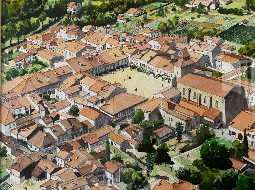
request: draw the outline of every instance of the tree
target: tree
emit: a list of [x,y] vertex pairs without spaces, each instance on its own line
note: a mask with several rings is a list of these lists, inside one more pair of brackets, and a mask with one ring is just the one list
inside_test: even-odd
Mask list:
[[3,158],[7,156],[7,151],[6,147],[2,146],[0,146],[0,158]]
[[137,124],[141,123],[144,119],[144,112],[140,109],[139,109],[135,111],[132,117],[132,122],[136,124]]
[[60,119],[60,115],[58,114],[56,115],[52,118],[53,122],[53,124]]
[[134,169],[130,168],[125,168],[121,173],[121,181],[127,184],[133,183],[132,182],[132,175],[134,171]]
[[144,152],[151,153],[155,152],[155,150],[153,146],[155,143],[155,139],[153,137],[153,130],[154,124],[153,126],[153,121],[152,121],[145,120],[141,122],[140,125],[144,130],[143,131],[143,138],[142,142],[139,146],[138,151]]
[[130,190],[136,190],[143,189],[148,183],[148,182],[144,176],[143,175],[141,171],[134,171],[131,176],[131,180],[133,181],[129,184],[128,183],[127,189]]
[[111,152],[110,149],[110,145],[109,141],[106,141],[106,156],[108,158],[106,158],[108,162],[110,159]]
[[193,161],[192,165],[197,168],[200,172],[204,172],[208,170],[208,166],[207,168],[206,166],[202,160],[201,159],[197,159]]
[[161,144],[156,150],[155,155],[155,163],[160,164],[173,164],[173,160],[172,162],[171,158],[169,154],[168,155],[169,149],[166,143]]
[[235,190],[254,190],[255,184],[254,180],[247,176],[241,174],[241,175],[238,176],[238,178]]
[[193,184],[197,185],[198,184],[202,181],[202,177],[200,172],[196,170],[193,169],[181,168],[177,171],[176,176],[181,180],[188,181]]
[[20,75],[20,74],[19,70],[15,68],[12,68],[8,70],[5,74],[6,81],[7,80],[11,80],[15,78]]
[[244,131],[243,146],[243,156],[247,157],[248,159],[248,150],[249,152],[248,140],[246,132],[246,128]]
[[255,10],[255,1],[253,0],[246,0],[245,2],[245,6],[247,10]]
[[178,142],[180,142],[182,138],[183,128],[183,124],[179,122],[177,122],[176,125],[176,130],[177,138]]
[[148,153],[146,157],[146,168],[147,176],[149,176],[153,169],[155,160],[155,156],[151,153]]
[[[255,57],[255,42],[249,42],[249,43],[242,47],[238,50],[239,54],[252,57]],[[251,71],[253,68],[253,73],[255,73],[255,71],[254,67],[249,67],[246,72],[248,73],[246,74],[251,74],[250,77],[248,75],[247,77],[251,79],[252,73],[248,71]]]
[[75,117],[78,117],[79,115],[79,111],[80,113],[78,106],[76,105],[75,105],[71,106],[71,108],[69,110],[69,114]]
[[199,145],[203,144],[206,140],[213,138],[215,135],[213,131],[212,130],[211,131],[209,127],[205,125],[202,125],[196,130],[196,134],[195,139],[197,144]]
[[242,158],[244,155],[244,147],[243,143],[240,143],[240,141],[236,140],[232,143],[233,148],[232,151],[232,156],[238,159],[242,159]]
[[[247,71],[246,72],[247,78],[251,80],[251,81],[255,81],[255,67],[250,67],[252,66],[248,67]],[[254,46],[254,52],[255,50],[255,44]]]
[[123,164],[124,162],[121,157],[120,155],[116,155],[112,157],[111,160],[114,160],[119,162]]
[[188,2],[188,0],[174,0],[175,5],[182,7],[184,7]]
[[238,174],[231,169],[224,171],[222,175],[221,174],[220,178],[216,178],[215,183],[214,187],[215,186],[218,190],[229,190],[233,189],[236,185]]
[[30,20],[31,25],[31,29],[33,30],[37,30],[40,26],[40,22],[39,18],[32,17]]
[[221,144],[216,140],[218,139],[212,139],[208,141],[207,141],[203,144],[201,149],[200,151],[201,157],[206,166],[210,167],[208,168],[227,169],[232,167],[232,164],[229,158],[230,156],[230,151],[224,146],[226,145]]

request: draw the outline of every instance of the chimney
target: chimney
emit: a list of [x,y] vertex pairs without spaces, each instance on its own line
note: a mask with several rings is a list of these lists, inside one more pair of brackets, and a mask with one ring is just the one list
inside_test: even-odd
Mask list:
[[172,110],[175,108],[175,103],[170,101],[168,101],[167,104],[168,104],[168,108]]

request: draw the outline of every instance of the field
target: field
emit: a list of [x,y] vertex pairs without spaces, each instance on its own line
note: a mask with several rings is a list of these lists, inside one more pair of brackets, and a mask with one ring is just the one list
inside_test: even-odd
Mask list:
[[167,81],[163,81],[160,79],[156,79],[152,76],[135,70],[131,70],[130,68],[126,68],[126,69],[117,71],[109,74],[107,74],[101,77],[102,79],[107,81],[113,83],[117,82],[127,89],[127,92],[138,95],[148,98],[150,98],[156,93],[160,91],[160,90],[169,86],[169,84]]

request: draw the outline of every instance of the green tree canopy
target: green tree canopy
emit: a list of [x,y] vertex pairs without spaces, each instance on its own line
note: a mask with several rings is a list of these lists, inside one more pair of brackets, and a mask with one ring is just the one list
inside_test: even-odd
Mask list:
[[205,125],[201,125],[196,131],[196,135],[195,137],[196,143],[200,145],[205,142],[205,141],[214,137],[215,135],[213,131],[212,130],[211,131],[209,127]]
[[166,143],[161,144],[156,150],[155,155],[155,163],[160,164],[173,164],[173,160],[172,162],[171,158],[169,154],[168,155],[169,149]]
[[229,158],[230,156],[230,152],[226,147],[224,144],[219,143],[217,139],[212,139],[208,141],[207,141],[203,144],[201,149],[200,151],[201,157],[206,166],[207,166],[210,168],[227,169],[232,167],[232,164]]
[[79,115],[79,111],[80,113],[78,106],[76,105],[75,105],[71,106],[71,108],[69,110],[69,114],[75,117],[78,117]]
[[144,113],[141,109],[137,109],[133,114],[132,118],[132,122],[136,124],[137,124],[141,123],[144,119]]
[[176,127],[177,139],[179,143],[181,141],[184,128],[182,123],[178,122],[176,123]]

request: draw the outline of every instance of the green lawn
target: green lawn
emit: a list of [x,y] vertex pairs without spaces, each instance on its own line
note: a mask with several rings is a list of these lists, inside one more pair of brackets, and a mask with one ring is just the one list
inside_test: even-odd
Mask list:
[[245,0],[233,0],[233,2],[229,4],[224,6],[224,8],[239,8],[240,9],[244,7],[245,5]]
[[154,165],[153,169],[151,173],[151,177],[160,176],[168,175],[166,176],[170,177],[168,176],[175,177],[175,173],[176,174],[174,170],[171,165],[165,164],[161,164],[163,165]]
[[194,160],[199,159],[200,159],[200,148],[196,148],[196,149],[191,150],[193,151],[188,151],[188,153],[183,153],[174,158],[177,161],[181,164],[186,167],[192,167],[192,164]]
[[124,162],[125,163],[135,163],[136,161],[134,159],[124,152],[110,145],[111,152],[113,156],[120,156]]

